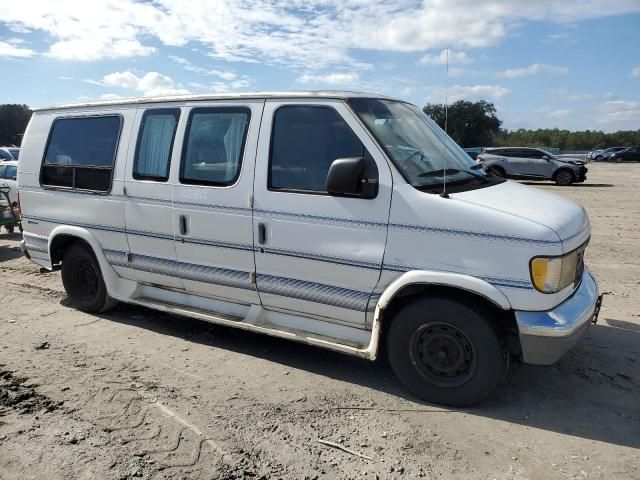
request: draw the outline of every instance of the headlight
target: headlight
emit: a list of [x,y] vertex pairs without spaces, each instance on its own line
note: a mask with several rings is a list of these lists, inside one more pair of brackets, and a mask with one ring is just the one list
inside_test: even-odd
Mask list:
[[580,280],[583,269],[583,258],[584,246],[563,256],[557,257],[534,257],[530,263],[530,268],[532,283],[537,290],[544,293],[555,293]]

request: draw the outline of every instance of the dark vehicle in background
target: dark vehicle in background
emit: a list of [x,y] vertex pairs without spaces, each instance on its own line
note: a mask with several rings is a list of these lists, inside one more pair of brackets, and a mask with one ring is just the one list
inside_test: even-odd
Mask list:
[[476,161],[484,170],[489,171],[498,176],[506,178],[537,180],[553,180],[559,185],[568,185],[586,180],[587,169],[582,161],[562,159],[542,149],[523,147],[506,147],[502,148],[487,148],[479,155]]
[[631,147],[624,150],[619,151],[614,153],[609,157],[609,161],[613,162],[620,163],[624,161],[640,161],[640,147]]
[[592,157],[593,160],[598,161],[609,161],[610,158],[613,154],[626,149],[630,147],[611,147],[600,151]]
[[3,161],[18,160],[19,156],[20,149],[16,147],[0,147],[0,161]]
[[479,155],[484,151],[484,147],[471,147],[469,148],[464,148],[463,150],[474,160],[476,160],[478,156]]

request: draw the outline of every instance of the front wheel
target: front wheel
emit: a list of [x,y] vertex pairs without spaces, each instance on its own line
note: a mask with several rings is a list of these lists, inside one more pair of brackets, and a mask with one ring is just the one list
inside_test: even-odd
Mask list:
[[502,336],[491,323],[490,313],[482,304],[446,297],[435,297],[416,301],[403,308],[392,321],[388,331],[387,340],[388,358],[394,372],[407,389],[422,399],[430,402],[454,406],[469,406],[484,400],[505,376],[509,365],[509,354]]
[[9,234],[13,234],[15,229],[14,225],[5,225],[6,232],[7,231]]
[[563,186],[567,186],[571,185],[574,181],[574,175],[570,171],[564,170],[560,170],[555,176],[555,181],[557,185]]
[[96,313],[103,312],[115,306],[117,302],[108,296],[107,291],[98,262],[90,248],[82,243],[76,242],[70,246],[63,256],[61,272],[63,284],[70,300],[78,309],[90,313]]

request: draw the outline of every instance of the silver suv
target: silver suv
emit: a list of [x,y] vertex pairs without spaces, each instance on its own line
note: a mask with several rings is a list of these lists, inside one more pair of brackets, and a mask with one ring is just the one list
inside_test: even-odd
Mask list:
[[564,160],[542,149],[519,147],[508,147],[504,148],[487,148],[477,158],[476,162],[481,165],[485,170],[490,171],[496,175],[507,178],[538,180],[553,180],[559,185],[569,185],[576,182],[582,182],[586,180],[587,169],[583,162],[572,160]]

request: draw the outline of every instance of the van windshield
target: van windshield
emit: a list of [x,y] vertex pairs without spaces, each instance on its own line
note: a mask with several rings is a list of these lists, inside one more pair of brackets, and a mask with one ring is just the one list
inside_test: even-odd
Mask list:
[[452,192],[484,187],[505,181],[487,173],[477,166],[466,152],[461,148],[432,120],[423,112],[415,106],[399,101],[365,98],[351,98],[349,103],[353,110],[365,124],[409,183],[418,189],[440,194],[446,176],[447,191]]

